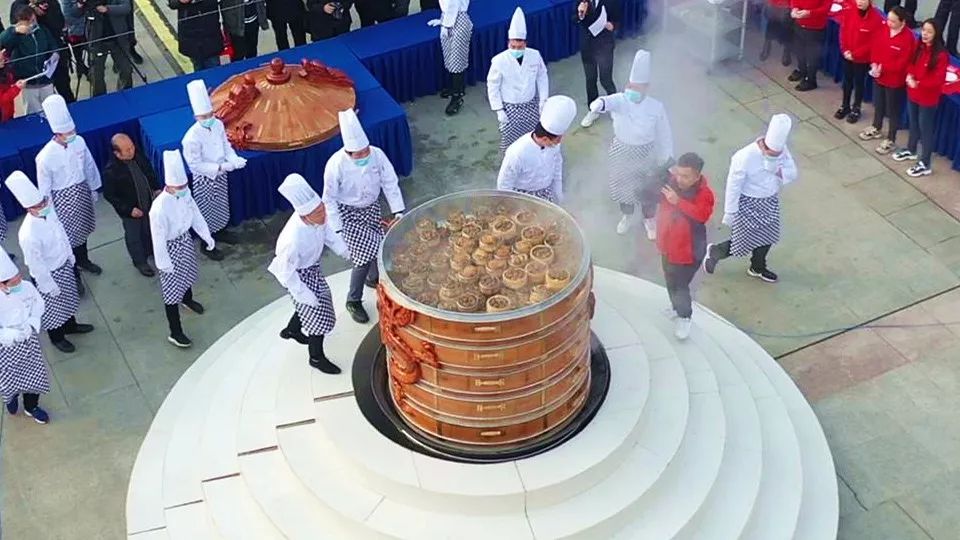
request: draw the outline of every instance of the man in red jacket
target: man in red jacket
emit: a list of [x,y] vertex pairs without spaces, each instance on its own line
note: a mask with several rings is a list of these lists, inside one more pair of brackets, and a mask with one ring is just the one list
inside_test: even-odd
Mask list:
[[662,265],[668,294],[676,317],[675,336],[682,341],[689,336],[691,326],[692,304],[690,284],[700,266],[706,250],[706,231],[705,224],[712,216],[715,198],[706,178],[702,173],[703,159],[695,153],[687,153],[680,156],[670,178],[661,190],[657,216],[657,246],[662,256]]
[[819,65],[819,61],[830,9],[832,5],[832,0],[790,0],[791,15],[795,23],[795,49],[798,59],[798,69],[794,70],[788,79],[799,84],[795,87],[797,91],[808,91],[817,88],[817,72]]

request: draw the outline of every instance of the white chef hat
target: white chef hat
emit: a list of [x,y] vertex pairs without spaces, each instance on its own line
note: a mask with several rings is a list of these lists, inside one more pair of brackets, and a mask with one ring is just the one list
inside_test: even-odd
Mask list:
[[767,129],[764,139],[764,144],[771,150],[777,152],[782,151],[784,147],[792,126],[792,119],[786,114],[779,113],[772,116]]
[[182,158],[179,150],[163,151],[164,177],[165,185],[170,186],[182,186],[188,184],[188,180]]
[[42,103],[42,108],[45,116],[53,133],[58,134],[67,133],[75,130],[75,125],[63,97],[57,94],[53,94],[46,98]]
[[548,98],[544,106],[540,116],[540,123],[545,130],[554,135],[562,135],[566,132],[577,113],[576,104],[573,99],[567,96],[559,95]]
[[0,281],[7,281],[19,273],[19,270],[4,249],[0,249]]
[[647,84],[650,82],[651,56],[648,51],[641,49],[636,52],[629,77],[629,82],[637,84]]
[[344,149],[351,152],[359,151],[367,147],[370,143],[353,109],[349,109],[339,112],[339,123]]
[[527,40],[527,30],[524,12],[520,7],[517,7],[512,17],[508,32],[508,38],[510,39]]
[[7,187],[13,194],[24,209],[35,206],[43,201],[43,197],[38,189],[22,171],[15,171],[6,178],[5,183]]
[[187,84],[187,91],[191,107],[195,116],[207,114],[213,112],[213,107],[204,81],[199,79],[191,81]]
[[298,215],[307,215],[316,209],[321,203],[321,199],[305,179],[304,177],[299,174],[294,173],[287,176],[278,188],[278,190],[291,204]]

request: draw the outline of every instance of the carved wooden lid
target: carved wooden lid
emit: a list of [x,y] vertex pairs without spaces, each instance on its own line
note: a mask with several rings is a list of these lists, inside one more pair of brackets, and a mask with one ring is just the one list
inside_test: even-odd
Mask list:
[[356,106],[356,96],[353,82],[343,71],[328,67],[316,60],[302,60],[301,65],[285,65],[281,59],[275,57],[270,63],[230,78],[213,91],[211,98],[215,113],[225,124],[228,137],[235,148],[271,151],[280,151],[300,149],[326,140],[339,133],[338,112]]

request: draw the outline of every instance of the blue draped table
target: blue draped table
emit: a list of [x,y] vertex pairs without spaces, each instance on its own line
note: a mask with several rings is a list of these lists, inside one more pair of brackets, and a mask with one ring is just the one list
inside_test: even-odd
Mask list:
[[[248,160],[246,168],[229,174],[230,192],[231,224],[235,225],[247,219],[268,216],[282,209],[289,209],[289,204],[275,191],[287,175],[294,172],[302,174],[319,194],[323,189],[323,173],[327,160],[342,147],[342,138],[338,136],[308,148],[286,152],[241,151],[240,155]],[[404,110],[380,87],[358,93],[358,115],[371,143],[384,151],[400,175],[409,175],[413,166],[412,145],[409,128]],[[140,122],[142,149],[160,175],[163,170],[162,151],[179,148],[183,135],[194,121],[191,108],[183,107],[178,109],[142,118]]]

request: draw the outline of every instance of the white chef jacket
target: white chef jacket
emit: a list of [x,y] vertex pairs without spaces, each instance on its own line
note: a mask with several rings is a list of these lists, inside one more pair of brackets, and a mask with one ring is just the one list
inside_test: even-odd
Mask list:
[[101,188],[102,182],[99,170],[83,138],[78,135],[74,141],[66,146],[55,140],[49,141],[36,156],[37,180],[39,191],[45,196],[49,196],[52,191],[59,191],[85,181],[92,192]]
[[167,247],[167,242],[180,236],[192,228],[205,243],[208,248],[215,245],[207,224],[191,195],[180,199],[164,190],[157,197],[153,202],[149,214],[151,232],[155,263],[158,269],[167,269],[173,266]]
[[544,103],[549,96],[549,82],[547,68],[538,50],[527,47],[520,61],[510,55],[509,50],[499,53],[492,59],[487,78],[487,88],[488,98],[492,110],[497,111],[503,109],[504,103],[519,104],[528,102],[538,96],[540,103]]
[[49,293],[55,290],[57,286],[52,276],[52,272],[67,263],[71,265],[75,264],[75,258],[68,238],[62,224],[57,216],[54,208],[50,204],[50,214],[46,217],[37,217],[28,212],[18,232],[19,242],[24,255],[24,259],[39,290],[44,293]]
[[730,214],[738,212],[739,208],[739,199],[741,194],[753,198],[764,198],[772,196],[778,193],[782,187],[796,180],[798,173],[794,159],[786,146],[777,159],[780,167],[780,175],[767,171],[764,167],[764,156],[757,142],[753,142],[736,152],[731,159],[726,186],[725,207],[724,212]]
[[324,185],[322,199],[326,207],[328,223],[332,231],[341,231],[343,226],[337,203],[360,208],[366,207],[374,203],[382,190],[393,214],[405,210],[404,200],[398,184],[398,178],[394,168],[384,152],[377,147],[370,145],[370,161],[364,167],[358,167],[344,149],[335,153],[327,162],[324,173]]
[[42,316],[44,309],[44,303],[36,288],[28,280],[23,280],[21,292],[14,294],[0,292],[0,345],[9,346],[26,339],[40,330]]
[[562,187],[562,177],[563,159],[560,146],[545,148],[538,145],[533,139],[532,132],[522,136],[507,148],[499,173],[497,181],[497,190],[513,190],[520,189],[528,191],[536,191],[551,187],[558,202],[562,202],[563,198]]
[[297,270],[311,267],[319,263],[325,246],[331,247],[338,256],[349,258],[348,248],[341,235],[334,232],[328,220],[324,225],[314,225],[304,222],[300,215],[294,214],[289,219],[278,237],[275,251],[276,255],[268,267],[268,271],[275,276],[278,281],[291,295],[296,301],[310,305],[316,305],[317,299],[315,295],[300,278]]
[[673,156],[673,146],[672,133],[665,107],[660,101],[648,96],[638,103],[632,102],[622,93],[617,93],[612,95],[599,98],[602,104],[601,113],[609,112],[613,122],[614,133],[617,139],[625,144],[633,146],[640,146],[655,142],[657,162],[663,163]]
[[439,3],[441,11],[441,24],[445,27],[453,27],[460,12],[466,12],[469,6],[470,0],[439,0]]
[[225,128],[221,120],[216,120],[210,128],[205,128],[197,121],[188,129],[182,140],[183,158],[192,174],[212,178],[216,177],[221,165],[226,162],[237,160],[238,156],[230,145],[225,132]]

